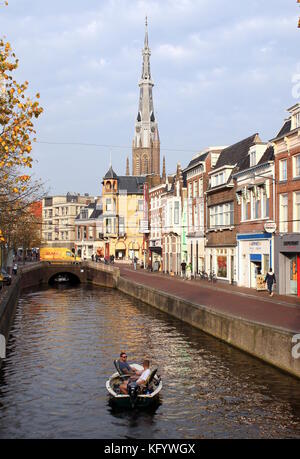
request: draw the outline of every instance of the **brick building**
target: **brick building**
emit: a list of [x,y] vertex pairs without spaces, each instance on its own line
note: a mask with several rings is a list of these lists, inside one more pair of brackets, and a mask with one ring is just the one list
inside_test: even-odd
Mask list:
[[248,159],[249,152],[251,147],[262,142],[257,133],[231,146],[226,148],[222,151],[214,168],[209,174],[209,186],[206,193],[207,197],[207,219],[206,240],[207,240],[205,253],[206,261],[206,271],[215,273],[218,279],[233,283],[237,281],[236,268],[237,227],[239,223],[238,219],[236,193],[236,184],[232,177]]
[[209,179],[208,175],[215,165],[221,152],[226,147],[210,147],[197,155],[191,160],[185,170],[187,177],[187,240],[188,260],[192,265],[192,273],[195,274],[205,269],[205,240],[206,218],[206,207],[205,194],[208,188]]
[[237,256],[236,261],[237,281],[238,285],[252,288],[265,289],[264,278],[270,267],[274,268],[273,264],[274,254],[274,234],[275,200],[273,199],[275,187],[274,176],[274,150],[272,146],[265,143],[257,143],[249,148],[249,153],[240,167],[238,172],[232,175],[236,185],[236,202],[235,209],[237,213]]
[[275,272],[277,275],[277,288],[280,294],[291,294],[300,296],[300,103],[298,103],[288,109],[289,117],[276,137],[272,141],[274,145],[276,180],[276,213],[277,233],[275,241]]

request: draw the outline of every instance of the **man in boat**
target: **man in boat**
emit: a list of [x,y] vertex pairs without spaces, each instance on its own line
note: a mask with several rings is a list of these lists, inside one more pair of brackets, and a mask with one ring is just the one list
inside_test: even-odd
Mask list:
[[120,356],[119,362],[119,367],[123,375],[135,375],[137,374],[137,370],[129,365],[127,361],[127,356],[125,351],[121,351]]
[[150,368],[150,361],[146,359],[143,362],[143,370],[139,371],[136,371],[134,376],[130,377],[129,380],[124,381],[120,386],[120,392],[123,394],[127,395],[128,393],[128,389],[127,387],[129,382],[136,381],[137,385],[140,386],[144,386],[151,373]]

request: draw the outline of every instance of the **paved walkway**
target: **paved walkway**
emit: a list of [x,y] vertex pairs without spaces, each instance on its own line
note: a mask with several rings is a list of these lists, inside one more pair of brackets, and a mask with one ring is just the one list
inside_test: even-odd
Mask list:
[[213,284],[200,280],[183,280],[177,277],[172,277],[158,273],[152,273],[139,269],[135,272],[131,266],[117,265],[120,269],[121,276],[136,282],[176,296],[200,305],[206,306],[216,311],[233,315],[237,317],[256,322],[285,329],[296,333],[300,333],[300,301],[296,298],[283,296],[275,294],[270,298],[267,292],[258,292],[252,289],[242,288],[218,282]]

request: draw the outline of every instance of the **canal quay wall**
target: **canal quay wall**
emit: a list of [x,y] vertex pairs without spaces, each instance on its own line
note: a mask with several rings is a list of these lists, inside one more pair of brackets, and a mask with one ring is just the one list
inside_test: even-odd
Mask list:
[[[18,299],[20,293],[20,289],[21,277],[17,276],[14,280],[10,287],[3,287],[0,297],[0,334],[4,336],[7,342],[9,333],[14,317]],[[0,356],[0,369],[2,364],[2,360]]]
[[121,277],[119,268],[100,263],[84,262],[80,264],[50,264],[41,262],[27,265],[20,269],[20,274],[15,278],[12,287],[4,287],[8,290],[0,298],[0,333],[7,338],[14,315],[18,298],[21,291],[26,288],[47,285],[53,276],[62,272],[76,276],[81,283],[88,283],[102,287],[115,288],[124,293],[178,319],[266,362],[300,379],[300,359],[295,359],[292,354],[292,338],[295,333],[285,329],[247,320],[228,314],[218,312],[206,306],[202,306],[170,294],[135,282]]
[[120,276],[117,286],[118,290],[147,304],[152,306],[205,332],[286,372],[300,379],[300,359],[295,359],[292,355],[292,338],[295,332],[247,320],[231,315],[217,312],[206,306],[202,306],[172,295],[141,284],[135,283]]

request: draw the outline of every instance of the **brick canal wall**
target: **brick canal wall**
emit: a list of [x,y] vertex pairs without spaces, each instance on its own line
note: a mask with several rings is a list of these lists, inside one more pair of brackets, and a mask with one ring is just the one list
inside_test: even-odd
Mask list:
[[[20,275],[14,279],[12,285],[9,287],[3,287],[0,298],[0,334],[6,337],[6,341],[7,341],[11,325],[13,321],[15,313],[17,302],[20,292]],[[0,369],[2,364],[2,360],[0,357]]]
[[[50,279],[57,274],[62,272],[76,276],[81,283],[91,283],[98,286],[110,288],[116,288],[117,283],[120,273],[119,269],[102,264],[98,264],[87,262],[75,265],[63,263],[57,264],[50,264],[41,262],[39,263],[33,263],[20,268],[18,276],[14,278],[11,287],[4,287],[0,297],[0,334],[5,336],[7,342],[11,325],[13,321],[15,313],[18,297],[23,289],[47,285]],[[0,357],[0,369],[2,363]]]
[[282,329],[268,326],[263,324],[252,322],[229,315],[213,311],[206,306],[201,306],[177,297],[131,281],[120,277],[117,288],[122,292],[135,298],[175,317],[221,340],[297,377],[300,378],[300,359],[293,358],[292,353],[292,338],[295,333]]
[[205,306],[198,305],[174,296],[120,277],[120,269],[98,263],[85,262],[81,265],[50,265],[43,263],[25,266],[20,273],[10,288],[6,287],[6,291],[0,300],[0,331],[7,339],[14,316],[18,297],[22,289],[47,284],[53,275],[60,272],[68,272],[77,276],[82,283],[90,283],[101,287],[116,288],[120,291],[173,316],[219,339],[269,363],[295,376],[300,378],[300,359],[294,359],[292,355],[292,337],[294,333],[286,330],[238,318],[231,315],[216,312]]

